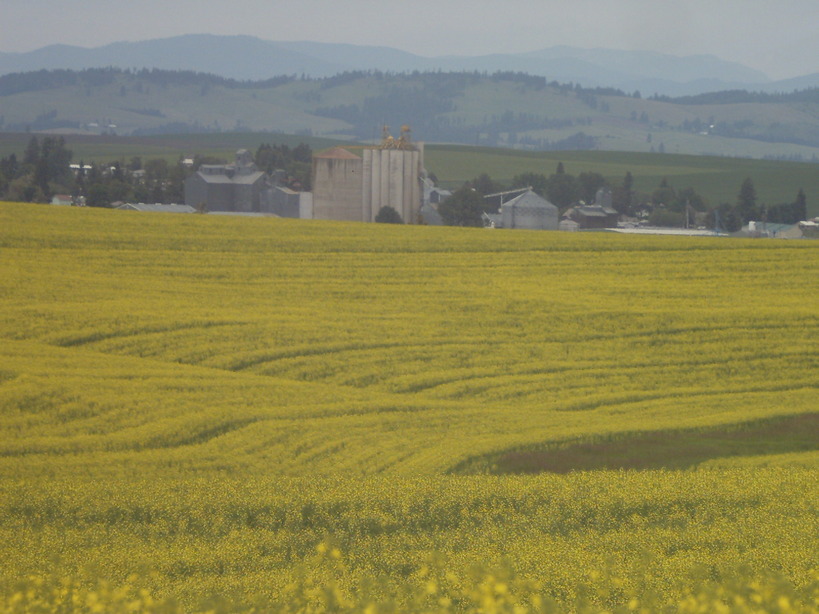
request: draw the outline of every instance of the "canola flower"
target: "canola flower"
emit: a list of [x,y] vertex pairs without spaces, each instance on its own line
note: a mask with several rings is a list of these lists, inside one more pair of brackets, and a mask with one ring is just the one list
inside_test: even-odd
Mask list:
[[[819,323],[811,274],[819,264],[815,242],[755,241],[372,226],[191,216],[144,215],[2,203],[0,218],[0,611],[55,611],[70,593],[74,611],[507,611],[815,611],[819,490],[815,428]],[[505,458],[563,450],[570,468],[586,448],[610,449],[627,441],[648,471],[599,470],[558,475],[507,476]],[[709,445],[690,451],[700,432]]]

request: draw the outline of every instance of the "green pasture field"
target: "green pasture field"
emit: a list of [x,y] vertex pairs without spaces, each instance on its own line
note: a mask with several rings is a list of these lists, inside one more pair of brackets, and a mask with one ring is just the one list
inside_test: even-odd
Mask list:
[[651,194],[665,178],[676,190],[692,187],[713,205],[736,202],[740,186],[746,177],[752,179],[760,203],[771,204],[793,202],[800,188],[806,192],[809,215],[819,215],[819,169],[815,164],[705,156],[592,151],[576,152],[529,152],[492,148],[483,148],[452,145],[426,146],[425,155],[426,166],[447,186],[454,188],[484,172],[500,183],[509,183],[514,176],[526,172],[542,173],[547,176],[555,172],[558,163],[563,162],[566,172],[575,175],[585,172],[599,172],[614,185],[621,185],[627,172],[632,172],[635,190]]
[[656,611],[815,612],[819,606],[819,411],[819,313],[815,307],[819,242],[445,228],[134,212],[0,202],[0,611],[136,611],[551,612]]
[[[154,158],[161,158],[171,162],[178,162],[181,158],[197,155],[217,157],[232,161],[238,149],[248,149],[254,152],[262,143],[282,144],[294,147],[303,142],[317,150],[333,146],[339,142],[325,138],[256,132],[227,132],[214,134],[157,135],[142,137],[106,135],[62,135],[73,154],[71,162],[100,163],[116,161],[128,162],[133,156],[140,156],[143,161]],[[49,135],[20,133],[0,133],[0,158],[15,154],[20,158],[32,136],[41,139]]]

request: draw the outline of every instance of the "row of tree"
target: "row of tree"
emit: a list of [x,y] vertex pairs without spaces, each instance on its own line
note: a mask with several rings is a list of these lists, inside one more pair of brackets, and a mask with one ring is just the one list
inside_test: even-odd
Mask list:
[[45,200],[73,182],[73,175],[70,166],[72,154],[66,147],[64,137],[46,137],[40,142],[36,137],[32,137],[20,158],[14,153],[0,160],[0,195],[7,199],[28,202]]
[[[202,164],[225,164],[226,160],[205,156],[194,156],[192,165],[184,165],[181,159],[175,164],[161,158],[144,160],[138,155],[127,161],[117,160],[102,164],[81,162],[71,169],[72,154],[63,137],[45,137],[41,140],[32,136],[20,158],[15,153],[0,159],[0,200],[27,202],[49,202],[55,194],[70,195],[76,203],[84,201],[87,206],[108,207],[114,202],[183,203],[185,178]],[[289,187],[300,190],[310,190],[312,149],[303,143],[296,146],[261,144],[255,154],[255,161],[259,169],[270,173],[282,169],[280,181]]]
[[70,195],[76,203],[84,201],[87,206],[105,207],[116,201],[167,203],[184,201],[184,180],[188,171],[182,164],[170,164],[166,159],[151,159],[143,162],[141,157],[133,157],[127,162],[117,160],[103,164],[81,162],[71,169],[72,151],[66,147],[64,137],[45,137],[41,140],[32,135],[21,158],[13,154],[0,159],[0,199],[24,202],[49,202],[55,194]]
[[510,184],[506,185],[494,181],[486,172],[467,182],[438,207],[445,224],[463,226],[481,226],[481,214],[497,212],[499,201],[486,197],[506,190],[529,187],[536,193],[550,201],[562,211],[581,203],[594,204],[599,188],[609,188],[612,197],[611,204],[622,216],[643,219],[650,224],[660,226],[682,227],[699,224],[729,232],[740,230],[745,223],[753,220],[774,223],[796,223],[807,218],[806,194],[800,188],[794,202],[771,205],[759,203],[752,179],[746,178],[741,185],[735,202],[712,205],[691,187],[676,190],[665,177],[653,192],[646,193],[635,191],[633,174],[627,172],[620,183],[613,183],[597,172],[584,172],[577,176],[566,173],[563,164],[559,163],[554,173],[548,176],[542,173],[529,172],[516,175]]

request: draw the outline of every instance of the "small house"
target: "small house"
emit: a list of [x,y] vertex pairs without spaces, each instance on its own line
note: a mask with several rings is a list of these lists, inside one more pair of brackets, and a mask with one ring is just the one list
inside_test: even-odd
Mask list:
[[51,205],[70,206],[74,204],[73,198],[69,195],[65,194],[55,194],[51,200]]

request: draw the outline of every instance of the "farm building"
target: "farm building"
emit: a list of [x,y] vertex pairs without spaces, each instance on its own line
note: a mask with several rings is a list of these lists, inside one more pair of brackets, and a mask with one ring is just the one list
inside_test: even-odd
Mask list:
[[262,212],[271,213],[279,217],[296,218],[301,218],[300,209],[301,193],[286,187],[277,185],[269,189],[269,198],[264,199],[261,205]]
[[74,204],[74,201],[71,195],[63,194],[55,194],[51,200],[51,204],[54,205],[70,206]]
[[559,224],[559,230],[564,231],[575,232],[579,230],[580,228],[578,223],[571,219],[563,217]]
[[313,155],[312,179],[313,193],[313,218],[320,219],[351,221],[365,221],[363,213],[363,159],[342,147],[336,147],[328,151]]
[[408,137],[409,129],[403,128],[400,139],[394,139],[386,133],[380,147],[363,149],[361,157],[340,146],[313,156],[313,218],[320,219],[373,222],[380,209],[388,205],[396,210],[406,223],[415,223],[418,219],[422,202],[421,179],[423,172],[423,146],[410,143]]
[[559,211],[557,207],[533,191],[531,187],[526,187],[487,195],[483,197],[487,207],[492,208],[497,207],[497,213],[486,212],[482,214],[483,227],[496,228],[557,230]]
[[531,190],[528,190],[522,194],[506,202],[501,205],[501,224],[503,228],[514,229],[527,229],[558,230],[558,208]]
[[563,217],[577,223],[580,229],[613,228],[617,226],[619,218],[619,214],[616,210],[594,204],[596,205],[579,205],[572,207],[565,212]]
[[579,229],[613,228],[617,227],[619,219],[619,214],[612,206],[612,198],[610,190],[606,188],[602,188],[597,191],[594,204],[590,205],[580,204],[573,206],[566,211],[563,216],[564,220],[570,220],[576,223]]
[[804,235],[800,224],[787,224],[750,221],[747,226],[742,229],[741,234],[745,236],[756,237],[779,238],[787,239],[802,238]]
[[258,170],[249,151],[242,149],[237,152],[235,164],[223,165],[202,165],[197,172],[186,179],[185,186],[185,203],[189,206],[197,208],[202,204],[207,211],[260,212],[266,196],[265,192],[269,186],[267,174]]
[[485,203],[484,208],[488,210],[490,209],[494,209],[500,212],[502,205],[516,197],[532,189],[530,186],[484,195],[483,198]]

